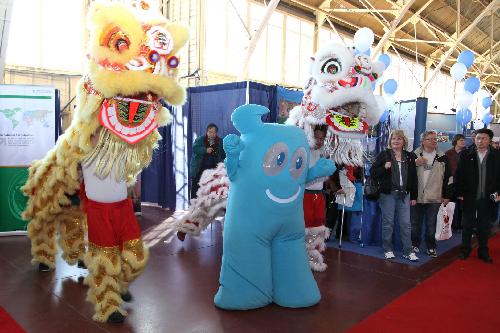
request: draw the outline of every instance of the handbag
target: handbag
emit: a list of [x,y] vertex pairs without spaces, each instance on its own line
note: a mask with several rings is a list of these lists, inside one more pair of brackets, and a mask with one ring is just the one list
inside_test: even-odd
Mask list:
[[367,176],[365,182],[364,191],[364,195],[367,200],[373,200],[373,201],[378,199],[380,194],[380,185],[378,181],[371,176]]

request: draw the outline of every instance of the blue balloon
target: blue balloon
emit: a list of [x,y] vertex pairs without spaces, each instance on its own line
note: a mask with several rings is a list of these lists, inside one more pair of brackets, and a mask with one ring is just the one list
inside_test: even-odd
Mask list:
[[388,79],[384,84],[383,89],[384,87],[384,92],[388,94],[394,94],[396,91],[398,86],[397,82],[393,79]]
[[469,92],[472,94],[473,94],[479,90],[480,86],[480,80],[477,78],[472,76],[465,80],[464,85],[464,90]]
[[382,123],[386,121],[388,119],[389,115],[389,111],[387,110],[385,110],[380,117],[379,122]]
[[362,54],[368,56],[372,55],[371,54],[371,49],[369,49],[365,51],[361,52],[360,50],[356,49],[355,50],[354,54],[357,55]]
[[490,107],[492,103],[492,99],[489,97],[484,97],[482,100],[482,105],[485,109]]
[[387,70],[391,62],[390,56],[386,54],[381,54],[378,59],[378,61],[382,62]]
[[489,113],[485,113],[483,117],[482,121],[486,126],[490,124],[493,119],[493,115]]
[[464,110],[461,109],[457,111],[456,116],[456,123],[458,127],[463,127],[466,123],[465,124],[464,113],[465,113]]
[[463,119],[465,124],[469,123],[472,119],[472,114],[471,110],[467,109],[465,110],[463,110]]
[[458,58],[457,61],[464,64],[467,68],[470,68],[474,62],[474,57],[475,59],[473,52],[469,50],[465,50],[460,53]]

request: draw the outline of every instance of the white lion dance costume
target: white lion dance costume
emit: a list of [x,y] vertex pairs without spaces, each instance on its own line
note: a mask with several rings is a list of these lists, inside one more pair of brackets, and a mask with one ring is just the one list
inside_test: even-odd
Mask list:
[[[117,3],[93,3],[89,15],[88,73],[80,82],[78,90],[78,102],[71,125],[44,158],[33,163],[23,190],[30,200],[22,217],[29,221],[28,232],[32,246],[33,264],[38,263],[54,269],[56,250],[55,237],[58,233],[63,257],[70,265],[83,258],[89,270],[86,282],[89,286],[87,299],[94,304],[95,312],[93,319],[97,321],[122,322],[126,313],[121,307],[123,300],[129,300],[128,284],[143,272],[149,254],[142,241],[139,226],[126,193],[127,186],[132,185],[140,171],[150,163],[154,149],[161,138],[156,128],[170,123],[170,114],[160,103],[161,99],[173,105],[183,104],[186,91],[176,83],[179,50],[186,42],[188,37],[187,28],[172,24],[142,1],[133,7]],[[85,185],[80,192],[82,205],[71,206],[71,199],[80,189],[79,165],[82,169]],[[84,245],[85,224],[88,224],[88,252]]]
[[209,224],[217,218],[225,215],[227,201],[227,197],[229,190],[229,179],[225,168],[224,163],[219,163],[215,169],[208,169],[203,172],[200,180],[196,198],[191,199],[188,212],[183,215],[176,221],[177,229],[177,235],[180,240],[184,241],[185,235],[190,234],[194,236],[200,235],[201,231],[205,230]]
[[[311,150],[315,147],[314,128],[319,125],[328,125],[328,132],[324,148],[337,165],[363,166],[363,150],[361,141],[367,134],[368,126],[376,124],[382,112],[378,106],[377,100],[373,93],[372,85],[375,80],[382,75],[384,65],[378,62],[374,63],[365,55],[354,55],[354,48],[348,48],[338,44],[328,44],[322,48],[311,58],[310,71],[310,77],[304,89],[304,95],[301,105],[293,108],[286,123],[298,126],[304,130],[308,139]],[[329,230],[325,225],[306,220],[306,244],[308,251],[311,269],[318,271],[324,271],[327,267],[321,253],[325,248],[325,241],[329,236]],[[316,196],[319,201],[323,197]],[[304,202],[308,199],[305,195]]]

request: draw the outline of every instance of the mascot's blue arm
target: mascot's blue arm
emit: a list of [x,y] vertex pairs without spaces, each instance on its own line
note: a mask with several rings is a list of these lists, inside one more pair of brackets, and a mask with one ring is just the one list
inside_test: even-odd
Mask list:
[[313,167],[308,169],[307,177],[306,179],[306,183],[310,182],[317,178],[322,177],[326,177],[331,175],[335,172],[336,168],[336,167],[333,161],[324,158],[320,158],[317,162]]
[[239,136],[234,134],[230,134],[223,138],[223,147],[226,154],[226,158],[224,161],[226,168],[228,177],[230,181],[234,181],[236,176],[239,165],[239,158],[240,152],[244,149],[244,145]]

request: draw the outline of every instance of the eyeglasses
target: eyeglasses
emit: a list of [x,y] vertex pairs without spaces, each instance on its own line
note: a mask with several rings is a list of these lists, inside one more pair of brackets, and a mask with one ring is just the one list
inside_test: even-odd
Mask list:
[[424,140],[429,141],[437,141],[437,138],[427,138]]

